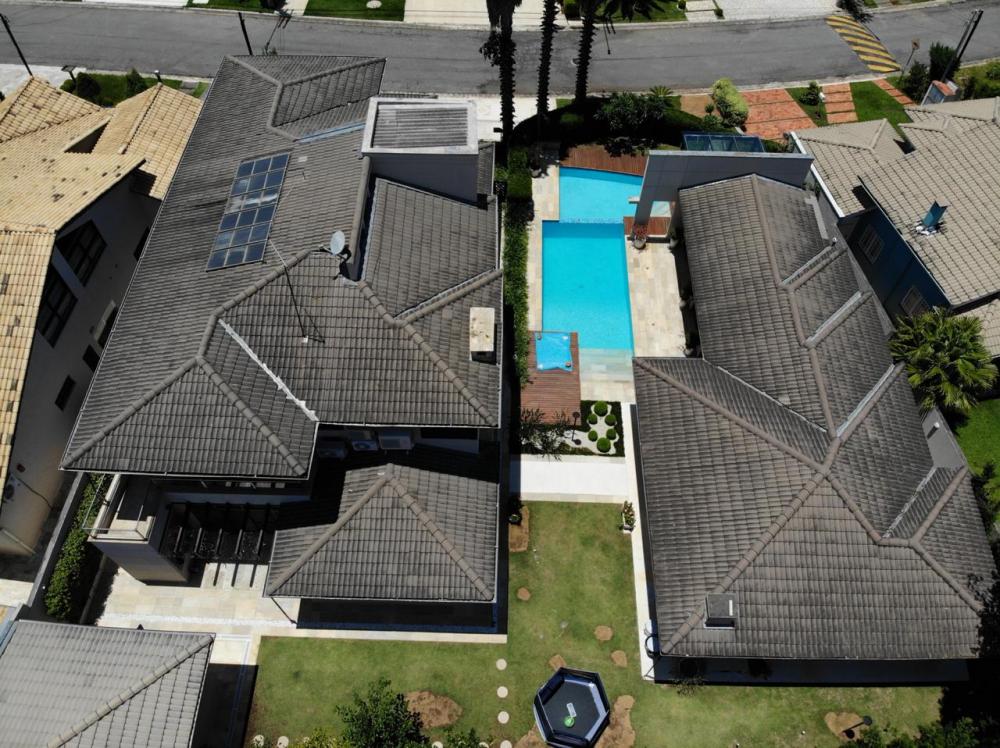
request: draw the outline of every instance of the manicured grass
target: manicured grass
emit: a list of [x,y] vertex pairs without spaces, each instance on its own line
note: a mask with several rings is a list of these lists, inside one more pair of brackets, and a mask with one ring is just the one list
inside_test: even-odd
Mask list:
[[1000,470],[1000,399],[982,401],[972,412],[964,422],[957,427],[956,434],[959,443],[972,468],[977,472],[981,470],[987,462],[993,462]]
[[[659,4],[662,8],[652,11],[649,18],[637,13],[633,18],[632,23],[638,23],[658,21],[682,21],[686,20],[686,15],[684,11],[679,9],[675,0],[660,0]],[[614,23],[630,23],[621,18],[620,14],[616,13],[613,17]]]
[[309,0],[306,10],[306,15],[320,15],[359,19],[403,21],[405,0],[382,0],[382,6],[377,9],[367,9],[365,0]]
[[886,118],[894,126],[911,121],[903,106],[873,82],[866,81],[850,83],[851,89],[858,121],[867,121]]
[[[127,98],[125,76],[113,74],[89,73],[98,83],[101,91],[95,103],[105,106],[113,106]],[[181,81],[177,79],[164,78],[162,82],[165,86],[175,89],[180,89]],[[72,92],[75,87],[72,80],[67,80],[60,86],[64,90]],[[155,77],[143,77],[148,86],[158,83]]]
[[798,104],[810,117],[818,126],[826,126],[828,123],[825,105],[821,102],[815,105],[804,104],[800,97],[809,89],[806,87],[793,87],[786,90]]
[[[530,503],[531,546],[528,552],[510,555],[510,619],[507,645],[491,645],[379,642],[287,638],[263,638],[249,734],[300,736],[320,725],[340,729],[335,706],[349,700],[351,692],[384,674],[400,692],[428,689],[455,699],[465,710],[457,726],[514,742],[532,727],[531,702],[535,691],[551,674],[548,659],[560,654],[570,666],[600,671],[611,699],[627,693],[637,698],[632,717],[637,746],[668,745],[839,745],[822,720],[828,711],[853,711],[908,731],[937,718],[938,688],[849,688],[699,687],[684,696],[673,686],[654,685],[640,679],[629,538],[618,530],[620,508],[616,505]],[[592,634],[597,625],[609,625],[615,632],[610,642],[599,643]],[[609,655],[620,648],[628,654],[628,668],[614,667]],[[505,728],[497,724],[496,715],[503,708],[512,716]],[[515,591],[523,585],[532,593],[529,602],[518,601]],[[509,687],[509,696],[501,701],[494,692],[500,684]],[[494,662],[502,656],[509,662],[507,670],[499,673]]]

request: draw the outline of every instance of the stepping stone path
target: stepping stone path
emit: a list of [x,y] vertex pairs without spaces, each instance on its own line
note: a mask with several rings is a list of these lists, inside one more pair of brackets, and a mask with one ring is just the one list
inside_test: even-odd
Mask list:
[[556,671],[563,667],[567,664],[565,660],[562,656],[557,654],[552,657],[548,660],[548,663],[553,670]]
[[497,690],[497,696],[500,698],[506,698],[509,692],[506,686],[500,686]]
[[613,630],[611,627],[600,625],[595,628],[594,633],[597,640],[603,642],[609,641],[613,636]]
[[827,114],[827,119],[830,124],[838,124],[857,121],[857,116],[849,83],[825,85],[822,89],[825,95],[825,107]]
[[276,742],[276,748],[288,748],[290,741],[287,736],[280,736]]
[[757,135],[765,139],[780,140],[787,131],[811,128],[816,125],[784,88],[771,89],[741,92],[749,106],[748,120],[744,128],[748,134]]
[[432,748],[443,748],[443,743],[440,741],[434,741],[432,744]]
[[513,748],[512,743],[508,740],[503,740],[500,744],[500,748]]
[[611,659],[616,666],[623,668],[627,667],[627,656],[625,652],[621,650],[615,650],[611,655]]
[[506,670],[508,664],[506,660],[501,658],[496,661],[496,668],[500,671]]
[[531,593],[526,587],[522,587],[518,589],[516,594],[518,599],[522,601],[527,601],[531,599]]
[[501,724],[505,725],[509,722],[510,716],[508,712],[504,711],[500,711],[497,717],[497,721]]
[[876,79],[874,82],[877,86],[885,91],[897,101],[901,104],[905,106],[913,105],[915,102],[893,86],[886,79],[882,78],[883,79]]

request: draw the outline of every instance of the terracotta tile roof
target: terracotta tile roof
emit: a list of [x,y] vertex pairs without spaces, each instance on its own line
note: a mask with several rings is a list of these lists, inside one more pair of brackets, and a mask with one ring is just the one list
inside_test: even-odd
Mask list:
[[95,113],[101,113],[101,107],[71,94],[55,88],[42,79],[31,77],[0,105],[0,143],[5,142]]
[[982,336],[985,347],[993,357],[1000,357],[1000,299],[994,299],[988,303],[963,313],[963,316],[975,317],[980,319],[982,330]]

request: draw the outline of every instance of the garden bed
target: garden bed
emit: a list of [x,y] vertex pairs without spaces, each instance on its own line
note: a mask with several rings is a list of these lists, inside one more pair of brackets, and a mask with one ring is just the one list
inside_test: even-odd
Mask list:
[[[89,100],[101,106],[111,107],[129,98],[126,83],[126,75],[120,74],[90,73],[86,74],[95,80],[100,90],[98,94]],[[162,84],[167,87],[179,90],[182,83],[180,79],[162,78]],[[200,81],[190,95],[199,98],[208,86]],[[75,82],[71,79],[64,82],[61,87],[64,91],[76,93],[76,87]],[[147,88],[153,86],[158,82],[156,78],[143,76],[143,80]],[[76,73],[77,78],[84,74],[83,72]]]

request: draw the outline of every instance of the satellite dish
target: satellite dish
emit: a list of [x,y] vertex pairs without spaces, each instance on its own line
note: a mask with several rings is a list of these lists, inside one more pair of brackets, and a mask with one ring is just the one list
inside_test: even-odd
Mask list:
[[329,244],[331,253],[335,255],[340,254],[346,244],[346,237],[343,231],[337,230],[331,235]]

